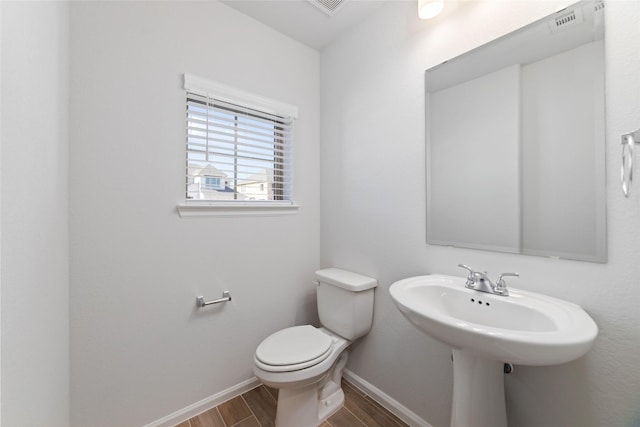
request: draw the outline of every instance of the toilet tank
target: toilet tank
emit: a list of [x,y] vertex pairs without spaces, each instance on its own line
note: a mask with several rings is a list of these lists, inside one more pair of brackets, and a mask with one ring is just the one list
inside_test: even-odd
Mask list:
[[372,325],[374,301],[374,289],[377,285],[377,280],[363,275],[335,268],[326,268],[315,272],[318,283],[317,294],[317,301],[319,317],[322,326],[348,340],[354,340],[368,333]]

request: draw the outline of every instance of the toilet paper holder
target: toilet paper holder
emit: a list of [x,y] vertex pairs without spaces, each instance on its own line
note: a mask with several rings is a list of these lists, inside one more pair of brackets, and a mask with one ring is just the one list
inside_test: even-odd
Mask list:
[[205,301],[203,296],[197,296],[196,299],[196,304],[198,308],[204,307],[210,305],[222,303],[229,301],[232,299],[229,291],[225,290],[224,292],[223,290],[222,298],[217,299],[209,301]]

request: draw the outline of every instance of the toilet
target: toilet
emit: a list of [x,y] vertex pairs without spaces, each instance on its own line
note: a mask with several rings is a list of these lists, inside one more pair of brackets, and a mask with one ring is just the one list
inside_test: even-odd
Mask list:
[[374,289],[377,285],[376,279],[336,268],[316,270],[318,315],[322,326],[318,328],[308,325],[289,327],[274,333],[268,337],[257,347],[254,357],[254,374],[265,385],[279,389],[275,427],[316,427],[339,409],[345,400],[341,386],[342,372],[348,361],[348,347],[352,342],[368,333],[372,325],[374,298]]

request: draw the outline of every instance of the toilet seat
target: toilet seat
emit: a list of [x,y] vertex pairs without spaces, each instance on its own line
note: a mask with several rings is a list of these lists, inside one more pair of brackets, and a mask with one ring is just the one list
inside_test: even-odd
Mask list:
[[304,369],[319,364],[331,354],[333,343],[333,338],[320,330],[310,325],[304,325],[287,328],[279,331],[266,338],[257,348],[254,359],[258,367],[268,372],[286,372]]

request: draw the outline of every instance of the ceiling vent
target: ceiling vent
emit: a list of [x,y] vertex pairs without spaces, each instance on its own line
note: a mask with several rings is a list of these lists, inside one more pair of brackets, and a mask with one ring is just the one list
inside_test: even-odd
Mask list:
[[330,16],[334,15],[341,7],[347,0],[307,0],[312,4],[322,11],[326,14]]
[[549,22],[549,26],[553,34],[554,33],[560,31],[578,24],[582,23],[584,19],[583,18],[582,10],[578,8],[574,9],[566,10],[559,11],[554,18]]
[[594,7],[596,13],[597,12],[603,10],[605,6],[603,1],[600,1],[596,3]]

